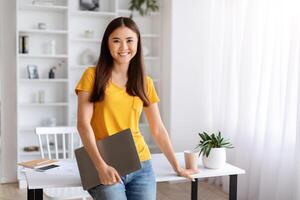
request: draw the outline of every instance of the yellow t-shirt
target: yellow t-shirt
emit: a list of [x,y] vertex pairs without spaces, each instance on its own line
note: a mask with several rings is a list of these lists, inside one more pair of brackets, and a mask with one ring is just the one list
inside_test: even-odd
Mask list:
[[[139,156],[141,162],[142,161],[149,160],[151,157],[149,149],[139,129],[139,120],[143,107],[143,103],[141,99],[137,96],[130,96],[126,91],[126,87],[122,88],[109,81],[105,91],[105,96],[103,101],[94,103],[94,108],[93,115],[91,121],[91,125],[93,129],[95,136],[96,140],[100,140],[106,137],[114,134],[125,129],[130,128],[132,133]],[[94,84],[95,78],[95,67],[89,67],[84,73],[76,87],[75,92],[83,91],[92,92]],[[147,91],[147,96],[151,104],[159,101],[152,79],[148,75],[147,77],[146,85]]]

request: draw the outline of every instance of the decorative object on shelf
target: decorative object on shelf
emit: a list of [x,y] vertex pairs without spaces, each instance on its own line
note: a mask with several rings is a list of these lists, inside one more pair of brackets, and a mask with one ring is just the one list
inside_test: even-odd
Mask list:
[[54,117],[49,117],[51,118],[44,119],[42,123],[44,126],[48,126],[52,127],[56,126],[56,118]]
[[51,40],[50,45],[50,51],[51,49],[50,54],[55,55],[56,51],[56,41],[55,40]]
[[29,36],[23,35],[21,36],[19,36],[19,53],[21,53],[25,54],[29,53]]
[[33,4],[46,5],[54,5],[56,1],[57,0],[32,0],[32,4],[35,5]]
[[36,65],[30,64],[31,65],[27,65],[28,78],[31,79],[37,79],[39,78],[38,69]]
[[224,166],[226,162],[226,148],[233,148],[232,144],[221,136],[221,132],[219,131],[218,135],[213,134],[215,133],[210,134],[210,135],[205,132],[201,133],[198,134],[200,138],[200,141],[196,148],[200,148],[200,150],[199,157],[202,153],[202,157],[203,165],[207,168],[216,169],[220,168]]
[[55,70],[56,70],[61,67],[62,67],[62,66],[65,62],[66,61],[62,60],[56,64],[51,66],[49,71],[48,74],[48,78],[51,79],[55,79]]
[[84,33],[84,37],[87,38],[93,38],[94,36],[94,30],[88,29],[89,30],[85,30]]
[[26,152],[32,152],[39,151],[39,146],[27,146],[23,148],[23,151]]
[[131,10],[130,18],[132,18],[134,10],[138,11],[141,16],[143,16],[148,15],[150,11],[154,12],[159,10],[159,7],[156,0],[131,0],[129,10]]
[[95,53],[90,49],[88,48],[89,49],[85,49],[80,55],[80,63],[81,65],[85,65],[96,64],[97,60]]
[[56,68],[53,67],[51,68],[50,69],[48,74],[48,78],[51,79],[55,79],[55,74],[54,69]]
[[38,93],[38,103],[45,103],[45,91],[43,90],[39,90]]
[[188,150],[184,151],[184,153],[185,165],[186,169],[192,169],[197,170],[198,168],[198,159],[199,151],[193,150]]
[[143,48],[143,54],[144,56],[148,56],[150,52],[147,46],[144,45]]
[[55,55],[56,53],[56,42],[54,39],[50,41],[43,44],[44,49],[44,53],[46,54]]
[[98,11],[99,11],[99,0],[80,0],[80,10]]
[[43,22],[39,22],[37,26],[37,28],[41,30],[45,30],[47,26],[47,24]]

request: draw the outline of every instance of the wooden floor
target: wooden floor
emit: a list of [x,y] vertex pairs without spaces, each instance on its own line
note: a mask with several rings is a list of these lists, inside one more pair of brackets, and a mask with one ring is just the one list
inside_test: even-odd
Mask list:
[[[157,200],[190,200],[190,191],[191,187],[189,182],[185,182],[183,183],[159,183],[157,187]],[[210,185],[206,182],[199,182],[198,187],[199,185],[198,194],[199,198],[197,199],[204,200],[228,200],[228,195],[220,190],[220,189],[214,186]],[[19,190],[17,184],[0,184],[0,200],[26,200],[26,189]]]

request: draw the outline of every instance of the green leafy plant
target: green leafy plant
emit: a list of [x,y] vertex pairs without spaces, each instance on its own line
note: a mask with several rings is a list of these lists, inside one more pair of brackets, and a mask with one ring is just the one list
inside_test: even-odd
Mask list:
[[155,0],[131,0],[129,10],[133,11],[132,12],[130,16],[132,19],[133,12],[134,10],[138,11],[141,16],[147,15],[150,11],[154,12],[158,10],[159,10],[159,6],[157,5],[157,1]]
[[225,140],[222,136],[220,130],[218,134],[219,135],[217,135],[213,133],[210,135],[205,132],[197,134],[200,136],[200,140],[199,144],[195,147],[195,149],[200,148],[200,151],[199,156],[202,154],[208,157],[212,148],[234,148],[232,144],[227,140]]

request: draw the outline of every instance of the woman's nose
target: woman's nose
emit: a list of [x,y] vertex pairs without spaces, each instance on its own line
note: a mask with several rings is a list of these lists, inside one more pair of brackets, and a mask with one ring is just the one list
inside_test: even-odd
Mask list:
[[120,45],[121,50],[126,50],[128,47],[126,41],[122,42],[121,43],[121,47]]

